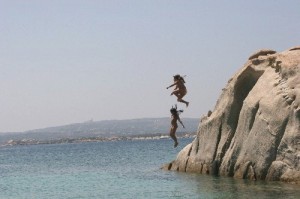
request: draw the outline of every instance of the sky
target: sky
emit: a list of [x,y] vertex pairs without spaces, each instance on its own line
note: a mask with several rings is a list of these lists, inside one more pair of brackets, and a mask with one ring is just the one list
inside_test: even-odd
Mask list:
[[[227,82],[244,64],[252,53],[263,48],[272,49],[279,52],[300,45],[300,0],[257,0],[247,1],[233,0],[229,1],[221,0],[63,0],[0,0],[0,132],[16,132],[89,121],[162,117],[170,117],[170,107],[176,103],[183,112],[180,118],[199,118],[213,108]],[[186,85],[188,92],[184,99],[190,102],[189,107],[177,102],[175,96],[170,96],[172,89],[165,88],[173,83],[174,74],[186,75]]]

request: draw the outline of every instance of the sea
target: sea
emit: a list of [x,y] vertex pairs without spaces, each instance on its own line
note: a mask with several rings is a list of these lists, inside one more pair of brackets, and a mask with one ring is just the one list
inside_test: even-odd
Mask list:
[[185,146],[192,141],[192,138],[181,138],[177,148],[173,148],[173,142],[169,139],[149,139],[77,143],[29,145],[23,146],[10,146],[0,147],[0,199],[106,199],[152,199],[177,198],[195,199],[226,198],[230,199],[239,198],[296,198],[300,199],[300,189],[299,185],[277,182],[254,181],[207,175],[169,171],[165,171],[160,168],[175,159],[179,151]]

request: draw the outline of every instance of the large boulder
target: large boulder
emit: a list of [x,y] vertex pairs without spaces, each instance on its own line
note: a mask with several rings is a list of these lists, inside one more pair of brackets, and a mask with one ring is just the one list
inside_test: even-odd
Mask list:
[[263,50],[259,51],[250,57],[245,64],[228,82],[217,102],[214,110],[206,116],[202,117],[197,133],[197,137],[181,151],[175,160],[163,167],[168,170],[171,170],[229,176],[246,179],[278,180],[296,183],[300,183],[300,48],[296,47],[280,53],[270,50]]

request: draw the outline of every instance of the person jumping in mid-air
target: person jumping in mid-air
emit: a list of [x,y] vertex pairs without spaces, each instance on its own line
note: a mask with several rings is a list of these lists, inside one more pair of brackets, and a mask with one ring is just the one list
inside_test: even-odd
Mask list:
[[176,104],[174,109],[173,105],[171,109],[170,108],[171,116],[171,121],[170,136],[174,141],[174,147],[176,148],[178,146],[178,142],[175,134],[178,127],[177,123],[177,119],[181,124],[184,129],[185,127],[181,120],[179,116],[179,113],[183,112],[183,110],[177,110],[177,106]]
[[175,86],[175,87],[172,93],[170,94],[173,95],[173,94],[177,97],[177,101],[183,103],[187,104],[186,105],[187,108],[189,104],[190,103],[182,99],[187,93],[187,90],[184,84],[185,84],[185,80],[178,74],[172,77],[174,77],[174,83],[171,85],[167,87],[167,89],[171,87]]

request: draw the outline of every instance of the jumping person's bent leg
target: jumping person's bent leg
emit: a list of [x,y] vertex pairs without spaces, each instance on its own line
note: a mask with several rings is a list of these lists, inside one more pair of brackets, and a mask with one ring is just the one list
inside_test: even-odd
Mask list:
[[187,108],[189,104],[189,102],[185,101],[181,98],[178,98],[177,101],[183,103],[187,104],[186,105]]
[[177,101],[183,103],[187,104],[186,105],[187,108],[189,104],[190,103],[182,99],[187,93],[184,89],[184,91],[177,93],[179,94],[175,96],[177,96]]
[[180,96],[180,92],[177,90],[174,91],[170,94],[173,95],[174,94],[178,99]]

